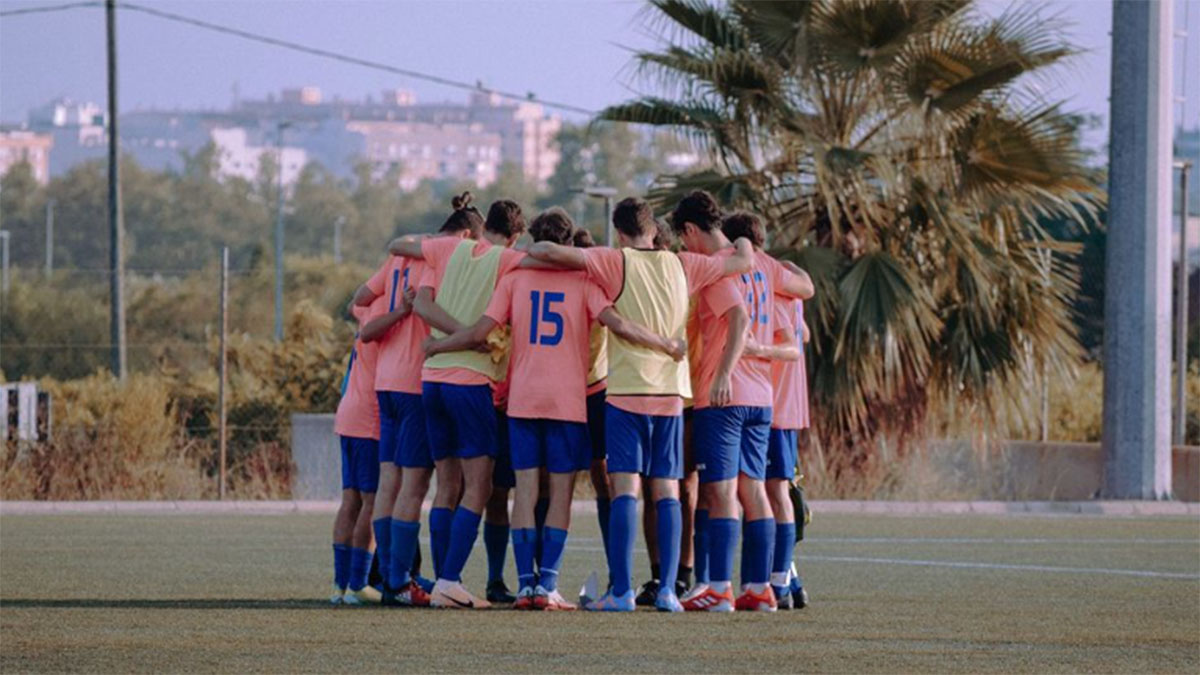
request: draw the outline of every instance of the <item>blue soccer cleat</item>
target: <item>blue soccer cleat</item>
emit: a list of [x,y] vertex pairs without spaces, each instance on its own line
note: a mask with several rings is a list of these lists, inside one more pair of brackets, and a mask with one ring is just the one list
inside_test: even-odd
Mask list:
[[604,594],[600,599],[593,601],[585,606],[585,610],[592,611],[617,612],[630,612],[635,611],[636,607],[635,600],[635,595],[632,588],[623,595],[615,595],[610,591]]

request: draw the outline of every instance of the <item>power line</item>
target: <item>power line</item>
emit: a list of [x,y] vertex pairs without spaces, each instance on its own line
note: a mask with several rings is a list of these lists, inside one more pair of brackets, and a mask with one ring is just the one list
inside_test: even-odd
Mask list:
[[[188,17],[175,13],[126,2],[117,4],[122,8],[145,13],[163,19],[197,27],[311,55],[413,78],[468,91],[480,91],[478,85],[398,67],[321,48],[307,46],[302,44]],[[569,104],[538,99],[531,94],[527,96],[498,90],[484,89],[489,93],[493,93],[501,97],[518,101],[535,101],[547,107],[592,116],[595,111]],[[95,3],[80,3],[87,6]]]
[[0,17],[4,17],[31,14],[55,12],[87,7],[97,7],[102,6],[102,2],[75,2],[49,6],[38,6],[0,11]]

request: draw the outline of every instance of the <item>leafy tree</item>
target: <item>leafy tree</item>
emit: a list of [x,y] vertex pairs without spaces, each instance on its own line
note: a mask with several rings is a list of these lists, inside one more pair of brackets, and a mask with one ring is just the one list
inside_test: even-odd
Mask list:
[[637,73],[663,94],[643,97],[603,110],[600,119],[653,125],[674,131],[711,157],[715,170],[663,177],[652,196],[663,210],[689,189],[708,188],[731,206],[753,209],[769,220],[773,243],[810,270],[818,282],[818,297],[806,310],[814,334],[813,393],[818,433],[824,442],[850,451],[841,455],[852,467],[868,460],[870,441],[886,436],[901,441],[923,431],[929,406],[940,401],[992,421],[1022,401],[1043,361],[1059,372],[1071,370],[1081,353],[1069,312],[1078,281],[1071,255],[1079,248],[1054,240],[1038,223],[1038,217],[1092,217],[1103,198],[1080,150],[1074,123],[1029,85],[1077,51],[1061,40],[1059,27],[1026,7],[990,20],[973,11],[971,0],[735,0],[720,4],[697,0],[651,0],[647,23],[662,36],[661,48],[636,54]]

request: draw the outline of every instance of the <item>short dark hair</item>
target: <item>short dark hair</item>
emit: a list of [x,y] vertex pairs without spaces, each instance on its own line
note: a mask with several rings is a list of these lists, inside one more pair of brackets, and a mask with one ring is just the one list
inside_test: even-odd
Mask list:
[[453,211],[443,224],[439,231],[445,233],[455,233],[468,230],[473,238],[478,236],[484,224],[483,217],[475,207],[471,206],[472,196],[470,192],[465,192],[452,198]]
[[618,202],[612,214],[612,223],[616,230],[630,237],[636,237],[653,232],[657,227],[652,208],[645,200],[633,197],[629,197]]
[[759,217],[755,214],[744,211],[739,211],[725,217],[722,221],[722,232],[731,240],[735,240],[740,237],[745,237],[757,248],[762,248],[765,243],[765,229]]
[[493,202],[489,209],[484,227],[488,231],[509,238],[518,236],[526,230],[526,223],[521,208],[515,201],[505,199]]
[[654,248],[658,250],[669,250],[673,242],[673,236],[669,228],[660,222],[656,222],[656,231],[653,242]]
[[722,218],[721,210],[714,197],[709,192],[698,190],[689,194],[678,203],[671,215],[671,222],[672,230],[677,234],[682,234],[684,230],[684,224],[690,222],[704,232],[710,232],[719,226]]
[[589,248],[594,247],[596,243],[590,231],[586,229],[580,228],[573,233],[572,240],[573,246],[577,248]]
[[567,244],[571,242],[575,227],[568,214],[561,208],[553,207],[537,215],[530,224],[529,231],[535,242],[547,241],[558,244]]

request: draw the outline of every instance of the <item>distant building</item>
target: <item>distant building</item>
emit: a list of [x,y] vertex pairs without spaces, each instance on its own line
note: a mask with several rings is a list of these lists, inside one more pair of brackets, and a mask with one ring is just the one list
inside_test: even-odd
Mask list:
[[485,131],[481,124],[433,124],[421,122],[377,121],[349,121],[346,129],[364,135],[366,150],[365,159],[371,164],[373,177],[379,178],[391,171],[399,172],[398,182],[401,188],[411,191],[424,179],[467,180],[482,188],[495,182],[501,155],[501,137],[497,134]]
[[105,157],[107,150],[107,117],[99,105],[89,102],[79,103],[67,98],[58,98],[29,112],[28,125],[31,130],[52,136],[55,150],[51,155],[49,165],[49,177],[63,175],[72,167],[82,162]]
[[307,153],[301,148],[284,146],[278,150],[272,146],[256,145],[249,143],[246,128],[214,128],[210,133],[217,150],[218,177],[238,177],[251,181],[257,178],[265,156],[274,159],[279,152],[279,161],[282,167],[282,180],[287,186],[294,183],[307,162]]
[[0,175],[5,175],[12,166],[21,162],[28,162],[36,180],[43,185],[48,183],[50,176],[49,164],[50,153],[54,140],[52,136],[25,130],[1,130],[0,135]]

